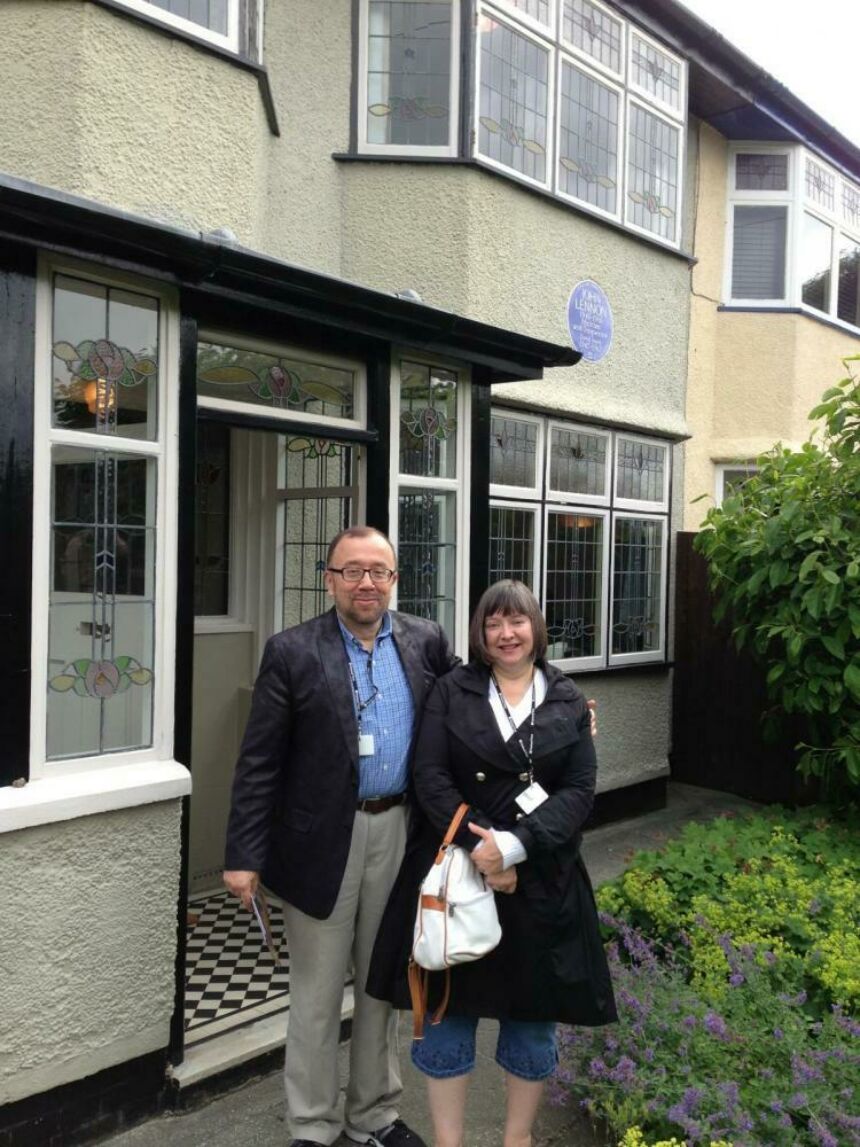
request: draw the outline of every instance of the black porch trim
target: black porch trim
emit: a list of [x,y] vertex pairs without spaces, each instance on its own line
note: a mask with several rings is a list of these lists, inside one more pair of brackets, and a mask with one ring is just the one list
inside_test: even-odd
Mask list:
[[164,224],[7,175],[0,175],[0,233],[33,246],[55,250],[84,259],[92,259],[194,289],[201,295],[258,307],[339,330],[487,367],[491,383],[540,378],[545,368],[575,364],[582,357],[571,347],[547,342],[284,262],[223,239]]
[[0,706],[0,727],[3,731],[3,751],[0,755],[0,786],[29,779],[31,660],[31,617],[34,400],[35,310],[36,261],[34,251],[9,245],[0,254],[0,534],[3,558],[0,568],[0,639],[4,652]]

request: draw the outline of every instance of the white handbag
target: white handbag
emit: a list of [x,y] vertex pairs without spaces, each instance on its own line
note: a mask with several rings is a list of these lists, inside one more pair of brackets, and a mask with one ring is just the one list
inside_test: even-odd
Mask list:
[[450,967],[479,959],[498,946],[501,934],[494,894],[474,864],[468,851],[452,841],[470,806],[462,803],[458,808],[432,865],[420,886],[409,970],[409,981],[415,1020],[415,1038],[421,1038],[429,985],[427,972],[446,970],[446,982],[443,1000],[433,1017],[432,1023],[439,1023],[446,1009],[450,992]]

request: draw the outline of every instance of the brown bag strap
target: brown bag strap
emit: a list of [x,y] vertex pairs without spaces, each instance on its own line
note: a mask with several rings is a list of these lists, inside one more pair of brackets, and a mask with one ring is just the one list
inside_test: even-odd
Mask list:
[[[413,1040],[423,1039],[425,1021],[427,1013],[429,989],[429,973],[410,959],[408,970],[408,981],[413,1013]],[[445,983],[442,1000],[432,1016],[431,1024],[435,1025],[441,1022],[447,1010],[451,992],[451,975],[450,968],[445,968]]]
[[437,864],[441,863],[446,849],[452,842],[464,818],[468,812],[470,806],[465,803],[461,803],[458,807],[447,830],[436,856],[435,863]]
[[444,973],[445,977],[445,985],[442,999],[431,1020],[431,1025],[436,1025],[440,1023],[444,1016],[450,1000],[451,988],[451,972],[450,968],[446,968]]

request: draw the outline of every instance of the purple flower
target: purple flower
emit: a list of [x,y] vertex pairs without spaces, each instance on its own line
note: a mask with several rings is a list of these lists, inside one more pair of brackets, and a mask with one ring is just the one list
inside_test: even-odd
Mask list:
[[680,1101],[668,1109],[667,1115],[669,1119],[684,1126],[689,1131],[686,1121],[695,1113],[704,1094],[699,1088],[691,1087],[686,1089]]
[[788,1099],[788,1104],[790,1108],[799,1109],[808,1106],[808,1098],[805,1092],[799,1090]]
[[681,1022],[682,1027],[686,1029],[691,1030],[695,1028],[697,1024],[697,1020],[696,1016],[691,1014],[684,1017]]
[[813,1133],[821,1147],[839,1147],[838,1141],[832,1133],[822,1124],[813,1129]]
[[824,1077],[821,1071],[815,1068],[806,1062],[798,1055],[792,1055],[792,1066],[793,1078],[795,1085],[800,1085],[815,1081],[822,1081]]
[[609,1077],[614,1083],[625,1084],[629,1084],[634,1081],[636,1074],[636,1064],[629,1056],[621,1056],[614,1068],[609,1073]]
[[778,1027],[773,1029],[773,1035],[774,1039],[778,1040],[782,1040],[784,1037],[784,1033],[782,1029]]
[[745,979],[744,975],[739,972],[734,972],[729,978],[730,985],[734,987],[738,987],[744,983]]
[[765,951],[763,954],[763,958],[768,966],[772,966],[777,963],[777,958],[775,954],[771,951]]
[[594,1057],[589,1064],[589,1071],[592,1076],[599,1079],[607,1073],[607,1068],[605,1063],[601,1057]]
[[716,1013],[712,1012],[708,1012],[704,1018],[703,1024],[708,1033],[719,1039],[724,1040],[728,1038],[728,1034],[726,1024],[724,1019]]

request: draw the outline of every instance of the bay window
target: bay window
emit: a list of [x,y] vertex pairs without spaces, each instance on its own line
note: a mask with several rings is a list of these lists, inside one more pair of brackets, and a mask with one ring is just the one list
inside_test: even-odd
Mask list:
[[500,409],[493,413],[491,435],[490,582],[509,576],[524,581],[540,599],[548,626],[549,658],[564,669],[589,670],[664,659],[670,451],[669,443],[636,435]]
[[256,59],[261,57],[261,0],[117,0],[123,7],[164,24],[168,27],[236,54]]

